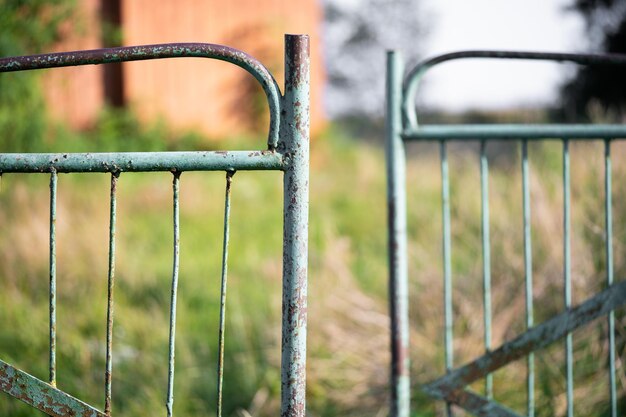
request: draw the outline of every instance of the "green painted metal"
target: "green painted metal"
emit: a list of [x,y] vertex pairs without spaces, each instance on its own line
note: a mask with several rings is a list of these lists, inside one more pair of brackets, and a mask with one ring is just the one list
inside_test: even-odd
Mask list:
[[[484,327],[484,339],[485,349],[488,353],[491,348],[491,318],[492,314],[491,305],[491,250],[490,239],[489,216],[489,192],[488,159],[486,153],[487,141],[481,141],[480,158],[481,205],[481,228],[483,263],[483,305]],[[485,397],[490,400],[493,396],[493,379],[492,375],[488,374],[485,380]]]
[[176,326],[177,304],[178,281],[179,275],[180,251],[180,206],[179,202],[180,182],[180,172],[173,173],[173,237],[174,244],[173,255],[173,265],[171,290],[170,309],[169,344],[168,365],[167,399],[166,403],[167,417],[172,417],[173,413],[174,391],[175,355],[175,340]]
[[105,403],[104,410],[105,414],[110,415],[111,411],[112,386],[113,336],[114,294],[115,262],[115,241],[117,209],[117,199],[116,195],[119,173],[111,173],[110,200],[109,240],[108,278],[107,303],[106,357],[105,382]]
[[405,140],[498,140],[543,140],[552,139],[562,141],[564,137],[573,140],[581,140],[615,138],[626,138],[626,125],[609,125],[551,124],[542,125],[522,124],[518,125],[504,124],[489,124],[467,125],[461,124],[457,125],[426,125],[419,128],[408,128],[401,133]]
[[49,384],[0,360],[0,390],[53,417],[65,417],[69,416],[92,417],[106,417],[105,414]]
[[[563,207],[564,213],[563,217],[564,243],[564,307],[567,309],[571,308],[572,297],[571,292],[571,219],[570,174],[569,141],[565,138],[563,141]],[[567,417],[573,417],[573,341],[571,333],[567,333],[565,343],[566,369],[566,389]]]
[[[308,235],[309,137],[309,38],[304,35],[285,35],[285,94],[281,97],[280,90],[270,72],[258,61],[241,51],[219,45],[194,43],[154,45],[56,53],[22,57],[0,58],[0,73],[7,72],[80,65],[180,57],[201,57],[227,61],[245,69],[257,79],[265,92],[270,112],[270,124],[266,149],[243,151],[90,153],[0,153],[0,175],[10,173],[50,173],[50,380],[46,383],[0,360],[0,390],[5,392],[52,416],[60,417],[79,416],[110,417],[112,413],[112,384],[116,211],[118,178],[122,172],[171,172],[173,176],[173,228],[174,236],[172,281],[170,305],[169,344],[166,407],[168,417],[173,416],[177,293],[180,264],[180,177],[184,171],[226,171],[227,177],[224,228],[224,244],[219,332],[218,387],[217,415],[222,413],[224,341],[231,178],[237,170],[259,170],[282,171],[284,176],[283,287],[283,321],[281,379],[281,417],[304,417],[306,384],[306,320],[307,298]],[[56,388],[56,214],[57,174],[77,172],[111,173],[108,279],[105,374],[104,382],[105,398],[104,413]]]
[[[607,286],[612,286],[614,282],[613,269],[613,232],[612,209],[612,184],[611,161],[611,140],[605,140],[605,179],[604,183],[605,187],[605,224],[606,272],[606,278]],[[614,311],[610,311],[608,315],[609,367],[610,410],[610,417],[617,417],[617,399],[616,376],[615,325],[615,316]]]
[[[447,152],[447,145],[445,141],[441,141],[440,146],[442,190],[441,196],[442,200],[442,232],[443,240],[442,244],[443,262],[443,294],[444,316],[444,339],[445,369],[448,373],[453,369],[454,363],[453,328],[452,286],[451,265],[451,248],[450,225],[450,202],[449,179]],[[451,404],[447,403],[447,413],[448,417],[452,416]]]
[[387,111],[386,140],[388,223],[389,302],[391,325],[391,346],[392,364],[390,381],[391,389],[391,415],[401,417],[409,417],[410,389],[409,327],[408,318],[407,255],[406,206],[405,155],[400,135],[401,117],[400,109],[396,105],[399,101],[401,95],[403,64],[397,52],[391,51],[387,55]]
[[[533,327],[534,323],[533,286],[532,255],[531,224],[530,191],[530,175],[528,159],[528,142],[525,138],[521,143],[522,169],[523,220],[524,248],[524,270],[525,292],[525,303],[526,331]],[[528,417],[534,417],[535,411],[534,386],[535,382],[534,367],[534,352],[529,352],[527,359],[527,413]]]
[[[601,315],[608,314],[608,364],[611,417],[617,417],[615,329],[614,309],[623,305],[624,284],[614,284],[613,273],[611,171],[610,145],[613,140],[626,138],[626,126],[601,124],[523,124],[419,125],[414,103],[418,85],[426,72],[436,65],[453,60],[473,58],[538,60],[576,63],[584,65],[626,65],[626,55],[603,55],[494,51],[462,51],[435,57],[418,64],[406,73],[401,94],[396,92],[398,82],[387,84],[387,156],[389,233],[390,293],[392,353],[394,348],[394,341],[402,337],[404,330],[394,323],[408,323],[408,311],[401,307],[408,304],[408,293],[393,292],[393,288],[407,288],[408,273],[405,261],[407,254],[404,144],[411,141],[439,141],[441,155],[442,199],[443,286],[444,366],[446,375],[425,387],[427,393],[446,402],[448,415],[453,411],[449,404],[454,404],[476,415],[492,416],[517,415],[493,400],[493,382],[490,373],[515,359],[527,357],[527,417],[535,416],[535,361],[533,352],[561,338],[565,339],[565,376],[567,417],[574,416],[574,377],[572,331]],[[486,353],[475,362],[455,369],[453,361],[454,347],[452,295],[453,291],[450,216],[450,193],[447,143],[455,141],[480,141],[480,179],[484,340]],[[521,156],[523,215],[525,311],[526,333],[492,351],[491,340],[491,287],[489,219],[489,169],[486,151],[489,142],[494,140],[521,142]],[[563,146],[563,242],[564,312],[541,324],[534,325],[530,174],[528,148],[530,141],[558,140]],[[606,275],[607,289],[578,307],[572,307],[571,272],[571,214],[569,144],[575,140],[603,140],[605,144],[605,193]],[[398,381],[396,370],[400,365],[397,358],[392,354],[392,416],[406,416],[410,414],[409,403],[400,403],[394,395]],[[481,378],[485,378],[485,397],[471,392],[465,386]],[[392,51],[387,54],[400,61],[398,52]],[[395,69],[388,65],[388,80]]]
[[52,170],[50,177],[50,230],[49,234],[50,238],[49,246],[50,250],[49,257],[50,261],[49,272],[49,381],[52,386],[56,386],[56,300],[57,296],[56,285],[56,223],[57,215],[56,211],[57,203],[57,192],[58,176],[56,171]]
[[404,119],[407,123],[407,128],[412,129],[417,128],[417,119],[415,105],[415,99],[419,84],[426,73],[435,66],[444,63],[462,59],[521,60],[527,60],[557,62],[567,62],[585,65],[605,66],[614,65],[626,65],[626,55],[616,54],[581,54],[514,51],[498,51],[468,50],[439,55],[421,62],[410,70],[405,79],[401,105]]
[[220,300],[220,312],[218,342],[218,366],[217,389],[217,413],[218,417],[222,417],[223,384],[224,362],[225,332],[226,303],[228,259],[228,251],[230,228],[231,185],[235,171],[228,171],[226,174],[226,186],[225,197],[224,220],[223,245],[221,281]]
[[310,48],[308,36],[287,35],[285,39],[285,88],[283,100],[283,119],[281,123],[281,140],[278,150],[287,156],[283,181],[284,191],[283,292],[282,304],[281,401],[281,417],[304,417],[306,413],[306,371],[307,279],[308,271],[306,253],[308,253],[309,169],[309,118]]
[[473,361],[460,367],[432,382],[426,385],[424,389],[435,396],[445,398],[446,393],[460,389],[511,362],[524,356],[528,353],[546,346],[562,338],[576,329],[626,304],[626,281],[615,284],[578,305],[567,310],[536,326],[512,340],[505,343],[491,352],[487,353]]
[[284,170],[284,159],[281,153],[274,151],[253,151],[161,152],[95,153],[31,154],[0,154],[0,173],[32,173],[49,172],[53,169],[59,173],[84,172],[148,172],[163,171],[167,172],[200,171],[266,170]]

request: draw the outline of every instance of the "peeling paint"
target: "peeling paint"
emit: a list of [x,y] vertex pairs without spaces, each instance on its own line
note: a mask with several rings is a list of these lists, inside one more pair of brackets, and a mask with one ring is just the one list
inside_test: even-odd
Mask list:
[[94,417],[106,417],[105,414],[81,401],[46,383],[25,372],[18,369],[0,360],[0,390],[53,417],[66,417],[71,416]]
[[283,284],[282,321],[282,342],[281,417],[304,417],[306,401],[306,343],[307,309],[307,281],[309,160],[309,36],[299,35],[285,35],[285,95],[283,99],[283,108],[279,149],[285,155],[284,192]]

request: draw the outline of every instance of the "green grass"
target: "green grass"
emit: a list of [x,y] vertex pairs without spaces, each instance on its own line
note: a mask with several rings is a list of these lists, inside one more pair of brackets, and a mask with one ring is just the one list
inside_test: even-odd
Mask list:
[[[311,416],[386,416],[388,396],[388,343],[385,186],[383,154],[379,144],[361,142],[335,126],[312,143],[311,174],[308,372],[308,405]],[[171,174],[123,174],[119,180],[113,386],[113,415],[128,417],[164,413],[167,376],[167,346],[172,260],[172,207]],[[271,416],[279,410],[282,205],[282,179],[280,173],[239,172],[234,176],[226,335],[225,416]],[[58,229],[58,381],[61,388],[101,409],[103,402],[109,180],[107,175],[73,174],[59,176]],[[184,173],[181,178],[181,252],[174,411],[176,416],[214,415],[222,232],[225,178],[223,173]],[[44,380],[47,376],[48,178],[44,175],[5,175],[0,190],[0,357]],[[408,173],[412,364],[416,416],[440,415],[442,407],[421,395],[418,386],[443,372],[442,330],[440,177],[436,145],[420,145],[409,150]],[[453,144],[450,148],[455,328],[457,364],[482,354],[482,316],[478,160],[472,148]],[[493,273],[494,345],[523,331],[523,281],[520,172],[516,147],[492,156],[490,187]],[[557,144],[531,145],[534,256],[538,322],[562,309],[560,152]],[[572,149],[574,287],[575,303],[602,287],[604,266],[602,259],[602,151],[599,145],[573,144]],[[63,142],[48,144],[51,150],[68,149],[141,150],[153,134],[159,134],[156,149],[196,149],[206,146],[197,136],[176,137],[162,130],[141,127],[123,114],[113,114],[86,136],[63,133]],[[598,412],[607,401],[600,323],[588,331],[575,333],[577,382],[580,413]],[[540,353],[537,362],[539,415],[563,414],[562,348],[560,343]],[[626,178],[624,145],[615,145],[615,232],[616,279],[625,273],[626,206],[618,187]],[[524,411],[524,363],[519,362],[496,373],[496,398],[518,411]],[[33,410],[1,394],[0,416],[33,416]],[[209,147],[222,149],[263,147],[263,138],[211,142]],[[621,359],[625,335],[619,332]],[[623,398],[625,387],[617,385]]]

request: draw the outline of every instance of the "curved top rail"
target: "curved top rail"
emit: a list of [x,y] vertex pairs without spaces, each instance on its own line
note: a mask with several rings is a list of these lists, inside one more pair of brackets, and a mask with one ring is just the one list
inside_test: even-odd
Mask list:
[[472,58],[503,59],[538,60],[560,62],[569,62],[584,65],[626,65],[626,55],[618,54],[588,54],[566,53],[535,52],[527,51],[501,51],[470,50],[449,53],[437,56],[423,61],[414,67],[407,75],[404,80],[402,104],[402,109],[405,120],[408,122],[409,128],[417,129],[417,119],[415,107],[415,97],[420,80],[429,69],[438,64],[452,60]]
[[0,73],[49,68],[124,62],[165,58],[195,57],[208,58],[229,62],[242,68],[255,77],[261,85],[266,95],[270,111],[270,124],[268,138],[268,147],[271,151],[277,147],[280,118],[280,89],[268,69],[257,60],[245,52],[236,49],[221,45],[205,43],[171,43],[165,44],[144,45],[88,50],[0,58]]

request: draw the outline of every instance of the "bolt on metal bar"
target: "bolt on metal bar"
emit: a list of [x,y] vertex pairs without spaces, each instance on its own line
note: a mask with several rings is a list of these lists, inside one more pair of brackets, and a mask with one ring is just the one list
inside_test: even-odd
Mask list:
[[[483,297],[484,329],[484,339],[485,349],[488,353],[491,349],[491,318],[492,314],[491,305],[491,295],[490,240],[489,213],[489,171],[486,150],[487,142],[482,140],[480,150],[480,173],[481,195],[481,223],[483,274]],[[485,380],[485,397],[490,400],[493,395],[493,378],[491,374],[487,374]]]
[[174,391],[173,393],[174,385],[175,350],[176,311],[179,270],[180,244],[179,207],[180,172],[173,173],[173,239],[174,237],[172,284],[171,290],[170,311],[169,340],[168,369],[167,402],[166,400],[167,417],[172,417],[173,413]]
[[57,299],[56,288],[56,220],[57,216],[56,212],[57,202],[57,188],[58,176],[56,170],[52,169],[50,176],[50,211],[49,254],[49,347],[49,381],[52,386],[56,386],[56,332],[57,328],[56,317],[56,303]]
[[231,189],[232,179],[235,173],[234,171],[227,171],[226,176],[225,203],[224,216],[223,248],[222,261],[221,283],[220,304],[219,334],[218,335],[218,363],[217,386],[217,416],[222,417],[223,382],[224,366],[224,347],[226,303],[227,279],[228,251],[230,223]]
[[402,125],[400,106],[403,68],[402,56],[396,51],[388,51],[387,56],[387,81],[386,86],[387,102],[386,132],[387,136],[386,147],[388,231],[389,302],[391,331],[391,374],[390,378],[391,390],[391,417],[410,417],[410,366],[409,343],[407,251],[406,207],[406,185],[404,144],[400,136]]
[[[571,308],[571,300],[572,296],[571,283],[571,213],[570,180],[570,167],[569,140],[565,137],[563,140],[563,205],[564,215],[563,219],[564,237],[564,297],[565,309]],[[566,365],[566,381],[567,417],[573,417],[573,342],[571,332],[567,332],[565,343]]]
[[[613,237],[612,204],[612,185],[611,152],[611,142],[609,138],[605,142],[605,176],[604,180],[605,190],[605,245],[606,267],[606,282],[609,287],[613,284],[614,280],[613,271]],[[615,338],[615,314],[613,310],[608,313],[607,322],[608,320],[609,361],[609,379],[610,401],[611,405],[610,412],[610,417],[617,417],[617,399],[616,376],[615,361],[616,363]]]
[[[533,299],[533,282],[532,259],[531,220],[530,195],[530,173],[528,159],[528,140],[521,141],[522,167],[523,222],[524,268],[526,329],[528,330],[532,328],[534,324]],[[535,382],[534,367],[534,353],[530,352],[527,357],[527,417],[534,417],[535,411],[535,407],[534,386]]]
[[109,416],[111,413],[112,387],[112,358],[113,352],[112,348],[114,311],[114,289],[115,267],[115,248],[117,199],[116,196],[117,184],[119,173],[111,173],[110,198],[110,212],[109,235],[108,281],[107,304],[106,354],[105,385],[105,402],[104,413]]
[[[445,332],[444,336],[445,352],[445,364],[446,372],[450,372],[453,368],[453,359],[454,355],[453,348],[453,324],[451,262],[450,209],[448,161],[446,141],[440,141],[440,148],[442,188],[442,214],[443,250],[444,308],[444,324]],[[452,413],[451,404],[447,402],[447,415],[451,417]]]

